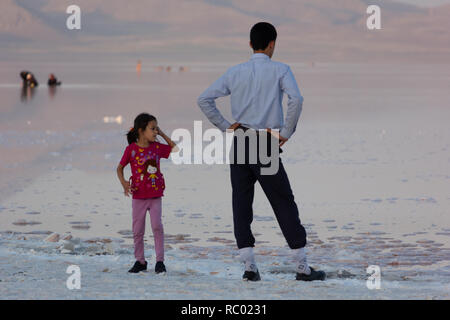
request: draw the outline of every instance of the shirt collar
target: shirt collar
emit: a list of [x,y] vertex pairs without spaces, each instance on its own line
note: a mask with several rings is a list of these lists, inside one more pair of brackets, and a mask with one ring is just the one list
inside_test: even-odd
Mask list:
[[251,59],[269,59],[271,58],[267,55],[263,53],[254,53],[251,57]]

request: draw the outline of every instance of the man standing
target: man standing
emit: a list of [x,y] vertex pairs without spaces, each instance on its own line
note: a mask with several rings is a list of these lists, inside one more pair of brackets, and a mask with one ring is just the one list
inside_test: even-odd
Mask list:
[[[230,68],[197,98],[199,107],[211,122],[221,130],[266,130],[276,137],[275,142],[281,147],[294,133],[302,108],[303,100],[290,67],[285,64],[271,60],[274,51],[277,34],[276,29],[269,23],[261,22],[254,25],[250,32],[250,45],[254,53],[249,61]],[[245,263],[244,280],[253,281],[261,280],[255,260],[253,250],[255,240],[251,231],[251,223],[253,219],[252,207],[255,181],[259,182],[272,207],[283,234],[294,255],[296,262],[296,280],[324,280],[326,276],[323,271],[317,271],[308,266],[305,250],[306,240],[306,232],[300,221],[298,211],[286,172],[280,158],[275,159],[279,162],[278,171],[272,175],[263,175],[261,170],[264,166],[258,158],[257,163],[247,163],[248,155],[252,146],[245,142],[245,163],[237,163],[233,161],[230,165],[232,192],[234,230],[241,261]],[[223,117],[216,107],[215,98],[231,95],[232,115],[236,122],[232,124]],[[283,121],[282,99],[284,92],[288,97],[288,107],[285,121]],[[257,150],[261,147],[258,140]]]

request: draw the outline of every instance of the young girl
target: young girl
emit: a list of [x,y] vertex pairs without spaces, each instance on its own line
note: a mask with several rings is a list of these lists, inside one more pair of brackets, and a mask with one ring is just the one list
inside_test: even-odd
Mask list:
[[[127,135],[128,145],[117,168],[117,175],[123,187],[125,196],[133,195],[132,200],[132,228],[134,240],[134,251],[136,262],[129,272],[136,273],[147,269],[147,263],[144,257],[144,244],[143,240],[145,228],[146,211],[150,211],[151,224],[155,243],[156,258],[155,273],[167,272],[163,262],[164,260],[164,238],[163,227],[161,219],[161,206],[162,198],[165,187],[164,179],[160,169],[160,158],[168,158],[176,144],[159,128],[155,117],[146,113],[143,113],[138,115],[134,121],[134,127],[130,129]],[[124,179],[123,169],[130,162],[132,176],[130,177],[131,183]],[[156,141],[157,135],[160,135],[169,145],[163,144]]]

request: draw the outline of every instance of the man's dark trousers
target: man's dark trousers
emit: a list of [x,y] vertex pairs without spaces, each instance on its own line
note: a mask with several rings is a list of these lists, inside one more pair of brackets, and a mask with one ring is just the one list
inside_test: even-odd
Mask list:
[[[299,214],[290,185],[287,175],[285,171],[280,157],[276,157],[274,161],[279,161],[279,168],[276,174],[270,175],[261,175],[261,167],[269,167],[270,163],[265,165],[260,162],[259,155],[257,158],[257,163],[251,164],[249,160],[249,152],[259,152],[259,146],[260,140],[258,135],[257,144],[257,148],[250,148],[249,144],[251,140],[246,138],[245,145],[245,164],[237,164],[237,139],[235,135],[233,143],[234,157],[234,162],[230,164],[230,170],[232,189],[232,198],[234,230],[238,248],[254,247],[255,239],[251,231],[251,224],[253,220],[253,212],[252,205],[254,197],[254,185],[257,180],[259,182],[272,207],[283,234],[290,248],[293,249],[303,248],[306,244],[306,232],[299,219]],[[270,150],[270,143],[279,143],[272,135],[266,135],[272,139],[264,139],[268,142],[267,150]],[[248,128],[239,127],[245,130]]]

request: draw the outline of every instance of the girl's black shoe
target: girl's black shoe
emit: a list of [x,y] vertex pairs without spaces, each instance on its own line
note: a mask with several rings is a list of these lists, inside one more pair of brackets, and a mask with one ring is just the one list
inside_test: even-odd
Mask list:
[[159,273],[166,272],[166,269],[164,263],[162,261],[158,261],[157,263],[156,261],[155,269],[155,273]]
[[145,264],[142,264],[138,261],[136,261],[132,268],[127,272],[134,273],[138,273],[138,272],[147,270],[147,261],[145,261]]

